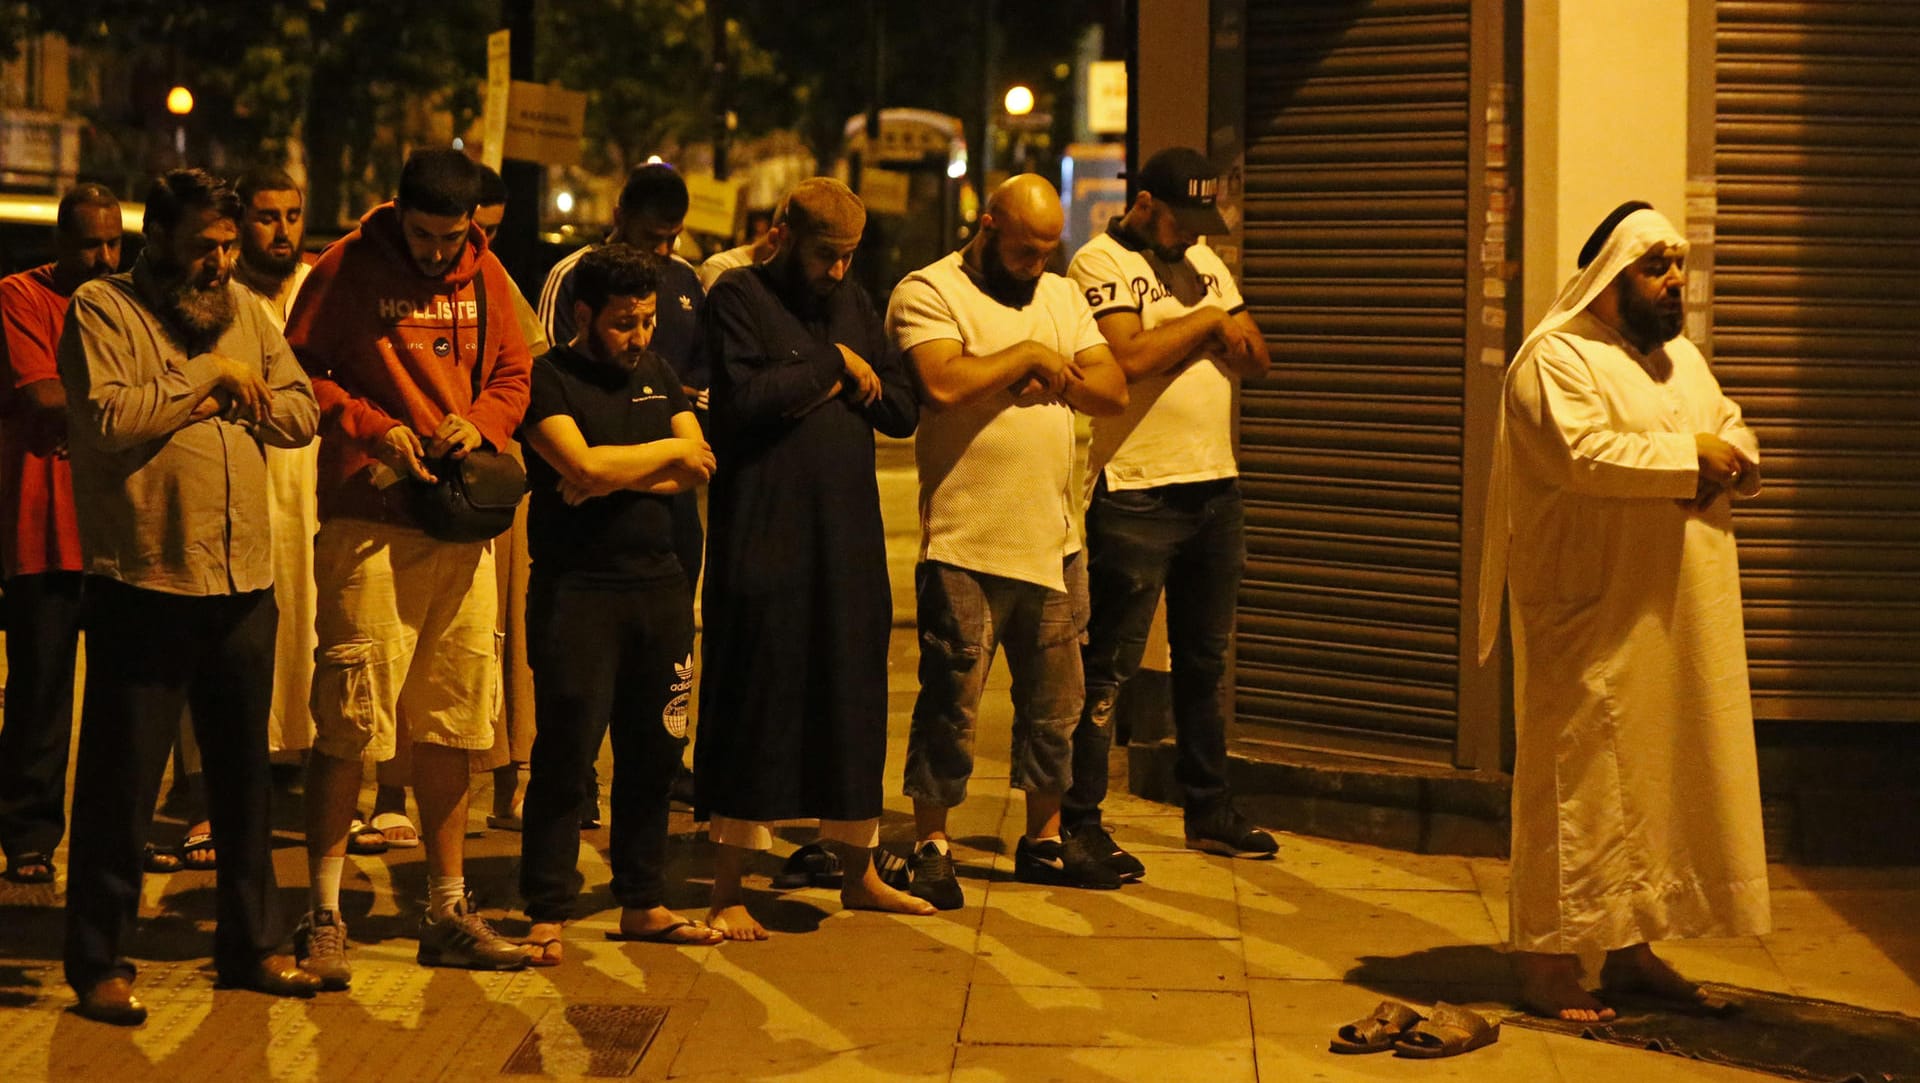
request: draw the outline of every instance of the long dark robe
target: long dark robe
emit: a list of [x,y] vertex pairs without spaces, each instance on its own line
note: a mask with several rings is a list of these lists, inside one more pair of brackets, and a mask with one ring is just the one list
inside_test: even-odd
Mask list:
[[[891,624],[891,600],[875,466],[874,430],[904,438],[917,426],[917,398],[869,296],[850,280],[822,300],[783,291],[772,270],[758,266],[729,271],[713,284],[702,313],[702,332],[712,368],[710,437],[719,462],[710,487],[700,710],[695,755],[698,812],[748,820],[812,818],[855,820],[880,816],[887,723],[887,650]],[[791,416],[827,392],[845,369],[836,343],[843,343],[874,367],[885,387],[882,399],[861,405],[851,388],[801,416]]]

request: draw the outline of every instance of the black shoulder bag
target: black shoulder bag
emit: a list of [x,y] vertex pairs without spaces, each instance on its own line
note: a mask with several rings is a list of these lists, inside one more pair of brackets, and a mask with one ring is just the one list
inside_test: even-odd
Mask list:
[[[432,537],[447,542],[476,542],[496,538],[511,526],[517,506],[529,487],[523,466],[510,455],[477,447],[462,458],[442,457],[426,462],[438,480],[432,483],[416,480],[410,482],[411,511],[421,528]],[[476,303],[479,322],[477,355],[472,370],[472,399],[477,401],[481,393],[481,372],[484,364],[487,323],[487,284],[483,270],[477,282]]]

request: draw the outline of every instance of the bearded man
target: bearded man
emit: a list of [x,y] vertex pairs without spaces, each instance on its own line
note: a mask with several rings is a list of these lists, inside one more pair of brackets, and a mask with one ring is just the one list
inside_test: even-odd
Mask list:
[[277,951],[266,732],[276,629],[264,447],[301,448],[313,439],[320,415],[308,381],[273,322],[253,304],[242,304],[230,281],[239,232],[240,203],[229,186],[200,170],[182,169],[158,179],[145,199],[147,247],[131,272],[94,280],[75,290],[57,356],[68,405],[72,479],[85,565],[87,675],[78,751],[64,961],[84,1018],[137,1026],[147,1013],[132,991],[133,967],[120,952],[140,899],[141,849],[173,734],[187,705],[203,755],[213,829],[222,841],[214,961],[220,984],[280,995],[312,995],[321,983]]
[[763,940],[768,932],[746,908],[740,883],[748,852],[770,848],[772,823],[817,818],[822,840],[835,846],[842,868],[841,902],[848,908],[928,915],[934,908],[884,883],[873,860],[883,802],[890,592],[875,467],[875,432],[907,437],[917,426],[918,407],[907,375],[866,292],[846,277],[866,223],[865,205],[843,183],[825,177],[802,180],[788,196],[770,261],[725,272],[716,282],[701,324],[713,370],[712,419],[718,467],[710,497],[709,569],[705,593],[700,728],[696,749],[697,807],[709,814],[716,853],[709,921],[731,940]]
[[[1760,488],[1758,444],[1696,347],[1682,335],[1687,244],[1671,223],[1643,202],[1618,207],[1586,242],[1576,274],[1525,342],[1507,375],[1490,489],[1480,602],[1480,658],[1487,659],[1497,633],[1503,585],[1512,603],[1517,750],[1512,805],[1511,936],[1525,1008],[1543,1016],[1590,1022],[1612,1019],[1620,996],[1649,997],[1697,1010],[1725,1006],[1654,955],[1650,942],[1685,937],[1742,937],[1769,932],[1770,913],[1737,561],[1729,496],[1750,496]],[[1583,988],[1579,952],[1606,952],[1598,998]]]

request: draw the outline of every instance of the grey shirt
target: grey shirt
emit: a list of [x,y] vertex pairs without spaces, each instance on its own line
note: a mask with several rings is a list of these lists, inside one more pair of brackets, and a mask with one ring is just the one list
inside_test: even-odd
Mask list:
[[[69,404],[69,437],[74,495],[86,570],[135,587],[173,594],[210,596],[268,589],[273,584],[264,446],[303,447],[315,437],[319,411],[306,376],[282,336],[258,305],[233,285],[236,318],[208,351],[191,355],[155,310],[156,287],[144,256],[132,272],[94,280],[74,291],[58,351],[58,366]],[[269,419],[255,427],[216,416],[190,423],[191,412],[217,386],[217,354],[257,368],[273,393]]]

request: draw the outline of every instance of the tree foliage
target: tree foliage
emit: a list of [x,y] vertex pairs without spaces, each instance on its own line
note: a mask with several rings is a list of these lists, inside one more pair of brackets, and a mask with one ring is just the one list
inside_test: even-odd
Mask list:
[[[305,145],[313,220],[328,223],[341,208],[354,211],[389,191],[406,143],[426,135],[421,120],[432,109],[449,110],[460,125],[479,108],[478,82],[484,73],[485,29],[495,22],[498,0],[200,0],[191,4],[154,3],[149,0],[66,0],[36,7],[36,24],[0,29],[53,31],[115,63],[168,71],[192,88],[198,101],[192,121],[242,160],[286,161],[299,142]],[[97,118],[103,123],[126,123],[121,115]],[[141,103],[127,103],[138,120]]]

